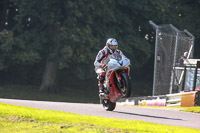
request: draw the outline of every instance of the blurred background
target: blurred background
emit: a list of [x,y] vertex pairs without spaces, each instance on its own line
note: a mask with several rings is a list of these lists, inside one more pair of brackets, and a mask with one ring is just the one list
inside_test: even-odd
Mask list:
[[172,24],[181,30],[188,29],[195,37],[195,43],[194,58],[200,58],[200,28],[199,24],[200,18],[200,0],[156,0],[154,1],[144,0],[60,0],[0,0],[0,98],[14,98],[44,100],[72,101],[81,102],[98,102],[98,91],[96,75],[93,64],[97,54],[105,45],[107,38],[116,38],[119,44],[119,48],[131,61],[132,96],[143,96],[152,95],[154,59],[155,39],[155,31],[149,23],[149,19],[153,21],[157,24]]

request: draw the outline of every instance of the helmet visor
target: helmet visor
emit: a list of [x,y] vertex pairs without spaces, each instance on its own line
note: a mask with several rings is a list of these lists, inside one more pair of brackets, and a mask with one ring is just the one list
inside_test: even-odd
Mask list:
[[116,50],[117,49],[117,45],[109,45],[109,48],[112,50]]

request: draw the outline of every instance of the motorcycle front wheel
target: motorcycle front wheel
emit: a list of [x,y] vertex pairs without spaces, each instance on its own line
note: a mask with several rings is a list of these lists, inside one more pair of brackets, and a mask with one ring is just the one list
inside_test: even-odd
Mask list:
[[113,111],[115,109],[116,105],[116,103],[113,103],[107,99],[101,99],[101,103],[102,103],[105,110],[108,111]]
[[129,77],[127,73],[123,72],[121,75],[121,79],[122,78],[120,91],[121,91],[123,97],[126,98],[130,97],[131,93],[131,82]]

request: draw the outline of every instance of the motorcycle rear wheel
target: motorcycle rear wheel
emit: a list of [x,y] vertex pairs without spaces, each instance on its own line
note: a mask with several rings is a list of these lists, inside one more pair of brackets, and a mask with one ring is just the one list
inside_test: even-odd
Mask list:
[[101,103],[102,103],[105,110],[108,111],[113,111],[115,109],[116,105],[116,103],[113,103],[107,99],[101,99]]
[[126,98],[130,97],[131,93],[131,82],[129,77],[127,73],[123,72],[121,75],[122,79],[122,83],[123,85],[121,89],[120,90],[122,94],[123,97]]

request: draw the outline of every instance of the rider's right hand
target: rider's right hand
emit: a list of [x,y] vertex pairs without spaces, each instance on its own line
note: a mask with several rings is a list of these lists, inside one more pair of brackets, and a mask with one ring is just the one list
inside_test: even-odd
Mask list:
[[104,71],[107,67],[107,65],[105,64],[101,64],[100,66]]

